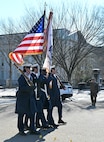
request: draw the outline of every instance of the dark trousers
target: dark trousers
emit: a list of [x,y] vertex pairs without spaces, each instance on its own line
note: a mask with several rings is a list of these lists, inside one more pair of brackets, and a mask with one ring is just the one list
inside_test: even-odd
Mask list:
[[24,124],[25,127],[29,127],[29,123],[28,125],[29,121],[28,123],[29,119],[27,115],[25,115]]
[[[34,115],[32,115],[29,117],[26,115],[22,114],[18,114],[18,127],[19,131],[23,132],[24,130],[24,125],[28,126],[28,121],[30,118],[30,125],[29,128],[30,126],[30,131],[32,131],[36,130],[34,123]],[[25,117],[25,122],[23,121],[24,119],[24,115]]]
[[39,111],[41,112],[37,112],[36,117],[36,126],[40,126],[40,120],[41,122],[43,127],[47,125],[47,124],[43,110]]
[[24,130],[24,125],[23,120],[24,114],[18,114],[18,119],[17,126],[19,130],[19,131],[23,132]]
[[58,109],[58,117],[60,121],[62,117],[62,104],[60,100],[59,103],[58,101],[56,106]]
[[[43,128],[44,127],[47,126],[47,122],[45,117],[43,109],[44,109],[44,105],[46,101],[47,100],[43,97],[44,98],[40,98],[40,100],[37,100],[37,107],[38,111],[36,115],[36,126],[40,126],[40,120]],[[43,96],[44,96],[44,95],[43,94]],[[46,107],[47,107],[47,106],[46,105]]]
[[30,120],[30,131],[32,131],[36,130],[36,128],[34,124],[34,116],[33,114],[30,118],[29,116]]
[[49,124],[52,125],[54,124],[54,120],[52,114],[54,106],[55,107],[57,107],[58,111],[58,119],[61,120],[62,118],[62,105],[61,101],[56,102],[58,103],[52,105],[52,108],[47,110],[48,114],[47,112],[47,119]]
[[59,121],[62,117],[62,106],[61,102],[57,105],[58,111]]
[[91,99],[92,105],[95,105],[96,103],[96,97],[98,96],[91,95]]
[[53,109],[47,109],[47,116],[48,124],[50,125],[54,125],[55,124],[54,121],[52,114]]

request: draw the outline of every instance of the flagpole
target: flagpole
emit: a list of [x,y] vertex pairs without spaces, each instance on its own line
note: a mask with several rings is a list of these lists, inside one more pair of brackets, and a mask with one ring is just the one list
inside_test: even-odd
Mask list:
[[44,11],[46,11],[46,7],[47,5],[45,1],[44,6]]

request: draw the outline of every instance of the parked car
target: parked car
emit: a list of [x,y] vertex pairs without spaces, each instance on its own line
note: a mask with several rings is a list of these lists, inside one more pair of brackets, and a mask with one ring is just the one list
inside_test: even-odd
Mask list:
[[60,94],[63,102],[66,98],[68,98],[73,96],[73,89],[69,82],[62,81],[62,83],[65,87],[65,89],[60,88]]
[[79,82],[78,84],[78,88],[79,90],[83,90],[86,89],[86,82]]

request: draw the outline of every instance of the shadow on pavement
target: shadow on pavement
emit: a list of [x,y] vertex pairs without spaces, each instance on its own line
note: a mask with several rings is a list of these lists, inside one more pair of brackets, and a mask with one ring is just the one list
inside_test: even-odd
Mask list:
[[94,109],[96,109],[96,106],[89,105],[91,106],[86,107],[87,110]]
[[86,110],[91,111],[97,109],[97,110],[100,109],[104,109],[104,101],[99,101],[99,99],[96,103],[96,106],[92,106],[90,100],[89,102],[84,100],[79,101],[73,100],[68,100],[70,101],[65,101],[63,105],[63,108],[68,112],[72,111],[76,111],[80,110],[78,111]]
[[45,141],[44,136],[50,133],[55,130],[54,128],[50,128],[46,130],[42,130],[42,129],[38,131],[42,134],[38,135],[30,135],[28,131],[26,136],[22,136],[18,134],[17,134],[9,139],[8,139],[3,142],[41,142]]

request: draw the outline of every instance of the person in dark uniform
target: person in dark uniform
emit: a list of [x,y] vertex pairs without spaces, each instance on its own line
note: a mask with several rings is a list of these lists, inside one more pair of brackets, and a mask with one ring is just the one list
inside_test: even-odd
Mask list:
[[38,135],[40,134],[36,129],[34,125],[34,118],[35,114],[37,111],[36,103],[35,100],[34,95],[34,91],[35,87],[32,81],[31,82],[30,66],[32,65],[28,64],[25,64],[24,67],[23,74],[21,74],[18,80],[19,88],[18,87],[18,92],[16,102],[15,114],[16,112],[18,115],[18,120],[17,125],[19,132],[20,135],[26,135],[26,133],[24,131],[24,118],[26,114],[27,116],[30,120],[30,134],[34,134]]
[[[35,99],[38,97],[37,94],[37,86],[39,74],[38,69],[39,71],[39,67],[38,64],[35,64],[31,66],[32,70],[31,76],[32,78],[33,83],[36,88],[34,90],[35,104],[37,100]],[[29,130],[30,128],[29,129],[29,125],[28,122],[29,124],[29,119],[27,115],[25,115],[24,124],[25,130]],[[36,114],[37,114],[37,113],[36,112]]]
[[55,122],[53,118],[52,112],[53,108],[53,104],[51,103],[53,103],[51,99],[52,99],[50,92],[50,85],[52,81],[51,73],[48,73],[48,79],[47,77],[48,81],[47,86],[47,91],[49,95],[50,99],[49,100],[51,106],[50,109],[47,109],[47,121],[50,126],[54,128],[56,128],[60,125],[56,124],[55,123]]
[[94,78],[93,78],[89,81],[90,87],[90,94],[91,98],[92,106],[95,106],[96,102],[97,94],[99,90],[99,86],[97,82],[96,82]]
[[60,92],[58,84],[58,81],[56,77],[56,73],[55,66],[51,66],[51,76],[52,80],[50,89],[49,94],[50,94],[50,98],[52,105],[52,109],[53,111],[53,107],[57,107],[58,109],[58,123],[61,124],[65,124],[67,123],[63,121],[62,118],[62,104],[60,98]]
[[[42,78],[41,78],[39,66],[38,64],[34,64],[32,67],[32,71],[31,75],[33,78],[33,82],[37,88],[35,89],[36,95],[37,111],[38,109],[36,116],[36,127],[39,128],[44,128],[45,129],[50,128],[48,125],[46,120],[45,117],[43,110],[43,106],[44,98],[45,98],[43,93],[42,95],[41,86]],[[40,126],[40,122],[41,120],[41,124]]]

